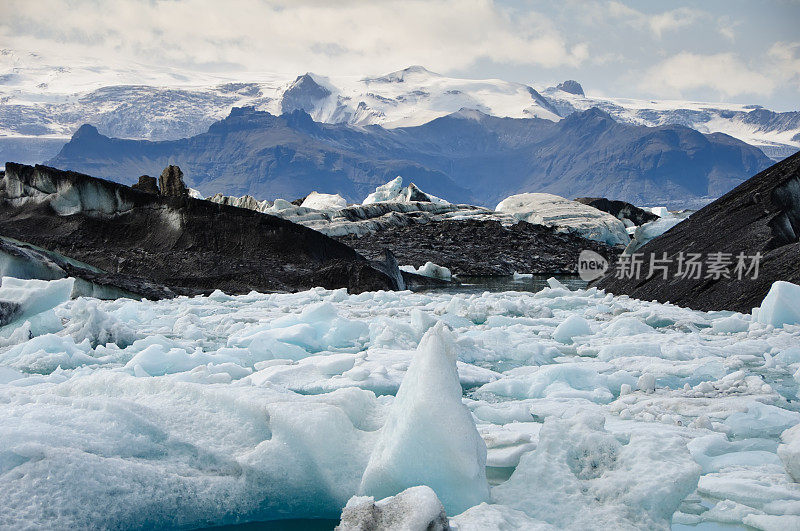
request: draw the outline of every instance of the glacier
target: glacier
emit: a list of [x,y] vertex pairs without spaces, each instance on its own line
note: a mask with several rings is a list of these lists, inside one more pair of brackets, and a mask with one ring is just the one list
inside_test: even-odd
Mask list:
[[[780,309],[765,323],[757,315],[724,311],[705,312],[614,295],[595,288],[571,289],[554,279],[542,291],[455,293],[445,290],[361,293],[318,288],[301,292],[230,296],[220,291],[204,296],[159,300],[71,298],[66,281],[2,280],[0,300],[37,302],[0,327],[0,524],[15,528],[203,527],[280,519],[338,519],[343,510],[351,522],[366,514],[396,522],[398,511],[442,526],[439,499],[454,529],[654,528],[690,526],[783,529],[796,525],[800,508],[797,389],[800,370],[800,324],[771,320],[797,310],[797,298],[780,297]],[[395,456],[413,454],[413,448],[424,449],[427,478],[413,477]],[[375,470],[395,473],[403,480],[388,492]],[[427,408],[451,412],[439,423]],[[475,482],[455,479],[469,469]],[[462,450],[443,456],[452,445]],[[761,311],[778,303],[766,300]]]

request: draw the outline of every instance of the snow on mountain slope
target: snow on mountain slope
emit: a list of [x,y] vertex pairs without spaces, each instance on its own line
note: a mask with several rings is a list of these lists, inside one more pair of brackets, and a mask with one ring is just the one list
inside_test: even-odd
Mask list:
[[420,125],[463,108],[477,109],[487,114],[512,117],[538,117],[556,121],[560,118],[550,103],[530,86],[498,80],[470,80],[449,78],[416,66],[378,77],[346,77],[328,78],[310,73],[296,77],[288,74],[250,73],[222,76],[140,67],[106,66],[98,68],[89,63],[62,67],[44,63],[36,56],[21,56],[9,50],[2,50],[0,58],[0,137],[68,137],[84,123],[95,125],[101,133],[120,138],[169,140],[188,137],[205,131],[211,123],[227,116],[232,107],[251,106],[277,115],[299,109],[306,110],[316,121],[360,125],[378,124],[388,127]]
[[768,156],[779,161],[800,149],[800,112],[774,112],[755,105],[695,102],[676,100],[643,100],[620,98],[593,97],[571,92],[555,87],[541,88],[541,92],[563,116],[597,106],[607,112],[618,121],[651,127],[672,124],[684,125],[705,133],[724,133],[760,148]]
[[212,123],[227,116],[232,107],[252,106],[276,115],[301,108],[316,121],[364,126],[374,124],[389,128],[420,125],[465,108],[500,117],[527,118],[537,117],[557,121],[573,112],[599,106],[620,122],[651,126],[674,124],[685,125],[704,133],[721,132],[762,148],[771,159],[782,159],[800,148],[800,112],[776,113],[754,105],[627,99],[585,96],[579,83],[571,81],[558,87],[538,87],[495,79],[477,80],[447,77],[417,66],[375,77],[338,76],[326,77],[315,74],[252,72],[212,74],[128,64],[69,63],[69,67],[48,63],[35,54],[22,54],[9,50],[0,50],[0,159],[13,155],[31,158],[22,162],[39,162],[55,154],[53,140],[66,139],[86,122],[96,126],[102,134],[119,138],[170,140],[184,138],[204,132]]

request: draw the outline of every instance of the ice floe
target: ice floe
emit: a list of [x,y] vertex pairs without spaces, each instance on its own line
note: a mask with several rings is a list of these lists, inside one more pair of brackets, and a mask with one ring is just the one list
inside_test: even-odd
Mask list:
[[[675,524],[786,529],[796,525],[800,509],[797,388],[800,371],[800,326],[789,322],[798,300],[789,296],[765,301],[756,315],[698,311],[608,294],[596,289],[570,290],[554,279],[539,293],[370,292],[357,295],[320,289],[290,294],[212,295],[159,301],[72,299],[66,282],[3,280],[0,299],[23,307],[0,330],[0,522],[16,528],[195,527],[277,519],[338,518],[350,500],[343,524],[366,516],[388,523],[400,512],[410,521],[440,521],[437,498],[446,507],[450,525],[456,529],[667,528]],[[795,288],[777,286],[779,295]]]

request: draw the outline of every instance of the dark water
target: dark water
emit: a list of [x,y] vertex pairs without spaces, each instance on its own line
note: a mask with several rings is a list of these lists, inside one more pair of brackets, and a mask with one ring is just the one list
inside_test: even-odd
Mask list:
[[553,277],[570,289],[581,289],[586,288],[587,282],[582,280],[576,275],[533,275],[532,277],[515,279],[511,276],[495,277],[478,277],[460,276],[455,279],[459,284],[455,282],[451,285],[422,289],[417,291],[443,291],[449,293],[461,293],[470,294],[474,293],[514,291],[537,292],[548,286],[547,279]]
[[340,520],[322,519],[292,519],[288,520],[277,520],[261,522],[254,522],[224,526],[206,528],[206,529],[220,531],[332,531],[338,524]]

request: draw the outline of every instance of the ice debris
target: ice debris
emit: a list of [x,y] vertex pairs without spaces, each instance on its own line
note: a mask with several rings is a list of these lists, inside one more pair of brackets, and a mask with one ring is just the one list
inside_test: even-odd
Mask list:
[[424,485],[409,488],[394,496],[377,501],[372,496],[355,496],[350,499],[342,512],[340,524],[336,527],[336,531],[362,531],[371,530],[394,531],[445,531],[450,529],[449,522],[444,507],[432,489]]
[[450,281],[452,276],[450,269],[433,263],[434,262],[426,262],[424,265],[417,268],[411,265],[404,265],[399,267],[403,271],[437,279]]

